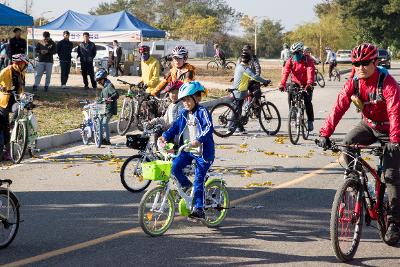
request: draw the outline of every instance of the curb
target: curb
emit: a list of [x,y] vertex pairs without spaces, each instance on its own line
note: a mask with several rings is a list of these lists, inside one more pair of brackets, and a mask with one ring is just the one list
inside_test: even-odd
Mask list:
[[[71,130],[61,134],[50,135],[37,138],[37,148],[40,150],[45,150],[53,148],[59,147],[81,141],[80,128],[75,130]],[[228,97],[220,98],[208,101],[203,102],[202,105],[209,109],[216,105],[216,104],[228,101]],[[117,121],[114,121],[109,124],[110,129],[110,133],[117,133]]]

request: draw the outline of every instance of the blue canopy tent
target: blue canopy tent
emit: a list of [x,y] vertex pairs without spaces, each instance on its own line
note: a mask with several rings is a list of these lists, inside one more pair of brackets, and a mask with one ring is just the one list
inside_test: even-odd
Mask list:
[[82,41],[82,32],[89,32],[91,39],[97,42],[111,42],[116,39],[120,42],[139,42],[143,40],[143,38],[165,38],[165,32],[157,29],[136,18],[135,16],[125,11],[118,12],[106,15],[100,15],[98,16],[82,14],[69,10],[51,22],[38,28],[34,29],[34,35],[40,34],[44,31],[49,31],[51,34],[53,39],[62,39],[62,34],[64,30],[68,30],[71,34],[70,37],[71,41]]
[[0,26],[30,26],[34,25],[33,17],[30,16],[26,14],[11,8],[3,4],[0,4]]

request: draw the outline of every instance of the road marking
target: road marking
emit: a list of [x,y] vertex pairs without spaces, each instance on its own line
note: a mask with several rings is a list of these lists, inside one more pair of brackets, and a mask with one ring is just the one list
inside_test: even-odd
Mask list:
[[[142,230],[139,226],[134,228],[105,236],[63,248],[55,250],[35,256],[13,262],[3,265],[3,267],[16,267],[34,263],[65,254],[82,249],[83,249],[102,243],[123,237],[129,235],[140,233],[142,233]],[[249,201],[259,197],[277,190],[298,184],[319,174],[330,168],[336,167],[339,164],[335,162],[334,163],[330,163],[319,169],[289,181],[283,183],[276,186],[251,195],[240,198],[232,201],[231,204],[234,205],[238,204],[242,202]],[[181,221],[186,217],[179,217],[174,221]]]

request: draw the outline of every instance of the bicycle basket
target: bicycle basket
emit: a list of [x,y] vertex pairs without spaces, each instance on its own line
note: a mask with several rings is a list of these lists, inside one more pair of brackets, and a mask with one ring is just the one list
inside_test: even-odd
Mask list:
[[149,137],[147,136],[143,136],[140,134],[136,134],[134,135],[128,135],[126,136],[127,140],[126,142],[126,146],[133,149],[144,150],[149,140]]
[[171,174],[172,165],[172,161],[167,161],[158,160],[150,162],[142,163],[142,174],[143,178],[147,180],[162,181],[167,181],[169,178]]
[[106,104],[97,104],[96,107],[98,111],[98,113],[102,115],[106,114]]

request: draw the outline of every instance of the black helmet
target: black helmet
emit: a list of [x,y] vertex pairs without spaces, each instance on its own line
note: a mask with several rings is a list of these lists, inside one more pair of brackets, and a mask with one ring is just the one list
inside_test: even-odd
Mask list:
[[251,51],[252,49],[252,48],[250,44],[245,44],[242,49],[242,51]]
[[241,62],[246,63],[248,63],[251,59],[251,55],[249,51],[242,51],[240,58]]

